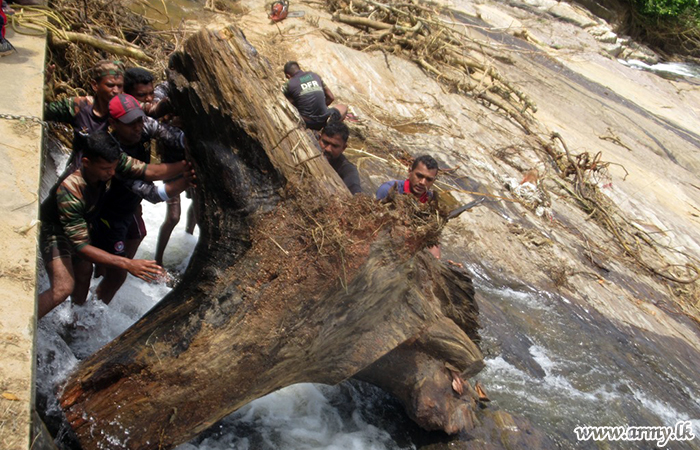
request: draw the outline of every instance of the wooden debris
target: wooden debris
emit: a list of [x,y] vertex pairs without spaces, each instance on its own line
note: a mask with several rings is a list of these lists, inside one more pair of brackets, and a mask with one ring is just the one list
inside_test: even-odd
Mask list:
[[334,20],[360,29],[358,33],[348,33],[339,28],[335,31],[325,30],[324,34],[329,39],[359,50],[368,51],[380,50],[387,53],[398,54],[413,61],[432,76],[459,92],[477,97],[484,102],[500,109],[529,132],[531,126],[527,111],[537,112],[537,107],[527,94],[505,78],[488,60],[493,59],[509,62],[508,55],[484,42],[473,39],[459,29],[457,25],[440,19],[441,11],[435,8],[422,5],[412,0],[403,3],[387,4],[369,0],[347,2],[336,0],[329,3]]

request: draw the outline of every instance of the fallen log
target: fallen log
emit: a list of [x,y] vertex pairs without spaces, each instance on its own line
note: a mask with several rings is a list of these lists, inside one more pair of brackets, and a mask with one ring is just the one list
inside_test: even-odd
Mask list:
[[132,45],[127,45],[124,43],[120,43],[98,37],[80,33],[61,30],[59,33],[51,33],[52,45],[61,45],[61,41],[67,41],[75,43],[81,43],[89,45],[97,49],[105,51],[119,56],[128,57],[151,63],[153,62],[153,58],[149,56],[141,49]]
[[[454,432],[469,428],[473,399],[451,394],[456,375],[468,377],[482,368],[482,355],[473,341],[478,340],[477,310],[470,279],[444,267],[423,249],[436,242],[445,220],[428,205],[420,205],[406,195],[384,204],[362,195],[353,197],[310,140],[295,109],[281,94],[276,79],[282,68],[271,68],[235,26],[219,30],[202,30],[184,42],[184,50],[172,58],[171,99],[186,125],[190,157],[198,174],[200,240],[180,285],[127,331],[81,364],[67,381],[60,396],[60,404],[83,449],[168,449],[188,440],[248,402],[299,381],[335,384],[355,375],[393,392],[403,401],[411,417],[426,428]],[[392,361],[402,362],[402,375],[393,381],[386,367]],[[439,411],[430,405],[440,401]]]

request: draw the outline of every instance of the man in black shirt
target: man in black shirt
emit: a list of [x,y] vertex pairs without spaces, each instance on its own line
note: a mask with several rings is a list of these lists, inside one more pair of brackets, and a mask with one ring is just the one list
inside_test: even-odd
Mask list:
[[361,188],[359,174],[357,167],[348,160],[343,154],[347,146],[347,142],[349,135],[349,129],[343,122],[329,122],[320,133],[319,144],[325,157],[333,168],[338,174],[353,195],[361,192]]
[[[146,234],[146,229],[141,214],[141,199],[145,198],[152,202],[166,201],[183,191],[189,185],[188,181],[182,178],[172,181],[170,190],[167,184],[157,188],[153,185],[136,187],[131,181],[115,178],[105,198],[104,206],[95,224],[96,246],[110,253],[132,259]],[[112,129],[112,135],[119,144],[121,150],[131,157],[150,164],[151,154],[151,140],[155,139],[184,158],[184,133],[178,129],[159,122],[145,115],[137,100],[129,94],[119,94],[109,101],[109,122]],[[108,304],[126,279],[127,272],[116,268],[107,268],[96,292],[99,299]]]
[[284,73],[288,80],[283,88],[283,93],[293,104],[298,110],[307,127],[314,130],[321,130],[329,120],[334,121],[343,121],[347,114],[348,106],[339,104],[334,107],[328,107],[336,98],[318,75],[312,72],[306,72],[301,70],[297,62],[289,60],[284,67]]

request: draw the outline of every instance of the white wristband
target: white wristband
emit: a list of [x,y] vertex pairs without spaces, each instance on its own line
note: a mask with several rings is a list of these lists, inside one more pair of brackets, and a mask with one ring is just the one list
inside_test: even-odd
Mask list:
[[170,198],[166,192],[166,188],[165,184],[160,184],[162,185],[158,186],[158,193],[162,201],[166,201],[170,199]]

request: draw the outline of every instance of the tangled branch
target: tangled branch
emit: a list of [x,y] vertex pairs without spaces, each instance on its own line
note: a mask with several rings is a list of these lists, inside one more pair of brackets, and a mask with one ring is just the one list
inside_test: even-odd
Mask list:
[[156,74],[162,74],[167,56],[175,47],[170,36],[154,29],[149,19],[132,11],[124,4],[118,1],[97,0],[88,2],[79,0],[61,0],[53,3],[50,7],[50,14],[46,15],[45,23],[41,24],[50,34],[48,64],[55,64],[56,68],[53,77],[53,85],[48,93],[49,100],[64,95],[86,94],[82,87],[89,85],[89,69],[100,59],[121,59],[131,63],[127,65],[142,65]]
[[[557,133],[552,133],[552,140],[558,140],[563,147],[568,165],[564,167],[561,173],[562,180],[573,175],[573,190],[566,189],[579,203],[585,212],[602,224],[613,236],[615,240],[626,255],[634,259],[636,263],[653,274],[669,281],[684,285],[696,283],[700,278],[700,269],[697,259],[687,254],[670,248],[656,241],[653,236],[633,226],[632,221],[623,214],[621,210],[606,197],[600,193],[596,183],[590,183],[590,174],[606,170],[609,164],[602,161],[600,152],[591,158],[588,152],[572,156],[563,138]],[[687,262],[681,266],[667,262],[665,257],[661,254],[662,250],[670,250],[684,257]],[[657,262],[649,262],[643,251],[643,243],[652,250]],[[659,263],[663,266],[658,268]]]
[[459,29],[454,23],[440,20],[440,11],[420,4],[413,0],[399,3],[387,4],[371,0],[352,0],[348,3],[343,0],[332,0],[329,5],[334,20],[358,28],[359,32],[349,33],[340,28],[334,31],[322,30],[328,39],[362,51],[380,51],[399,55],[413,61],[429,74],[458,92],[476,97],[488,105],[497,107],[529,133],[531,129],[531,119],[526,115],[527,111],[537,112],[537,107],[530,97],[508,80],[488,61],[492,59],[509,62],[508,56],[485,42],[473,39]]

